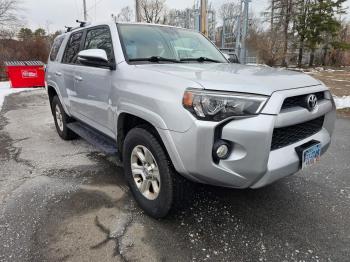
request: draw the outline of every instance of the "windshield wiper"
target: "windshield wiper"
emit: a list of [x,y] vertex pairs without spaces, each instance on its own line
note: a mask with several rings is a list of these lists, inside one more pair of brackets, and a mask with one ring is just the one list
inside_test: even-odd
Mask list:
[[184,58],[179,60],[182,61],[197,61],[203,63],[203,62],[207,62],[222,63],[221,61],[213,59],[206,57],[200,57],[196,58]]
[[168,58],[157,56],[150,56],[152,57],[144,58],[133,58],[128,60],[131,62],[146,61],[154,63],[165,62],[182,63],[182,61],[174,59]]

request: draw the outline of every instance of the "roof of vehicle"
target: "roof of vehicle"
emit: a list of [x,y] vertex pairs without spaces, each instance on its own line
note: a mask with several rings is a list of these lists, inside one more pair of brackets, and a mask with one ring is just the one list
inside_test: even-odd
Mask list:
[[98,26],[103,25],[114,25],[116,24],[137,25],[151,26],[166,27],[175,28],[180,29],[193,31],[193,30],[180,27],[167,25],[150,23],[136,22],[119,22],[115,23],[112,21],[109,21],[105,22],[97,22],[91,23],[87,22],[88,24],[88,25],[81,27],[77,26],[72,28],[71,31],[63,33],[62,35],[69,34],[73,32],[79,31],[84,29]]
[[168,25],[160,24],[149,23],[139,22],[117,22],[117,24],[121,24],[138,25],[152,26],[167,27],[176,28],[181,29],[190,30],[192,29],[188,29],[180,27]]

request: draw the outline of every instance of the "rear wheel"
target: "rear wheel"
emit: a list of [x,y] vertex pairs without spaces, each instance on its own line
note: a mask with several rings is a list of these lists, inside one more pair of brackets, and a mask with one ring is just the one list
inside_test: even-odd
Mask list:
[[66,140],[70,140],[74,139],[78,136],[77,135],[67,127],[67,124],[74,121],[74,120],[69,117],[65,112],[59,99],[56,95],[52,101],[51,107],[52,109],[55,124],[57,132],[62,139]]
[[149,215],[155,218],[161,218],[166,216],[174,204],[181,199],[183,190],[178,190],[180,185],[178,182],[179,176],[174,169],[165,151],[155,136],[150,132],[143,128],[137,128],[133,129],[128,133],[124,142],[124,147],[123,154],[125,174],[131,190],[137,202],[145,211]]

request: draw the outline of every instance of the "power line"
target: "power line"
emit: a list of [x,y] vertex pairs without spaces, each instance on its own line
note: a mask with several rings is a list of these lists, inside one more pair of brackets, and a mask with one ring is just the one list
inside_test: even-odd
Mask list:
[[95,2],[92,6],[88,7],[87,8],[86,1],[87,0],[83,0],[83,6],[84,20],[87,21],[88,19],[88,12],[92,10],[94,7],[95,9],[95,21],[96,19],[96,9],[97,5],[101,3],[104,0],[99,0],[98,2],[95,0]]
[[76,9],[75,7],[77,18],[78,19],[79,19],[81,14],[80,9],[80,3],[78,6],[77,0],[74,1],[75,5]]
[[97,5],[98,5],[104,0],[99,0],[97,3],[95,0],[95,4],[87,8],[87,11],[93,10],[92,9],[97,7]]

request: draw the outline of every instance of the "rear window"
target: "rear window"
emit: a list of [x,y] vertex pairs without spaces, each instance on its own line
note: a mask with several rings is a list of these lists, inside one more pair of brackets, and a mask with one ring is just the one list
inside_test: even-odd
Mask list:
[[61,37],[57,37],[54,42],[51,50],[50,57],[50,61],[55,61],[57,57],[58,53],[64,39],[64,36],[59,36]]
[[77,56],[80,50],[80,47],[83,34],[83,31],[78,31],[80,32],[74,33],[71,35],[66,47],[62,62],[65,63],[69,64],[73,64],[76,63],[77,59]]

